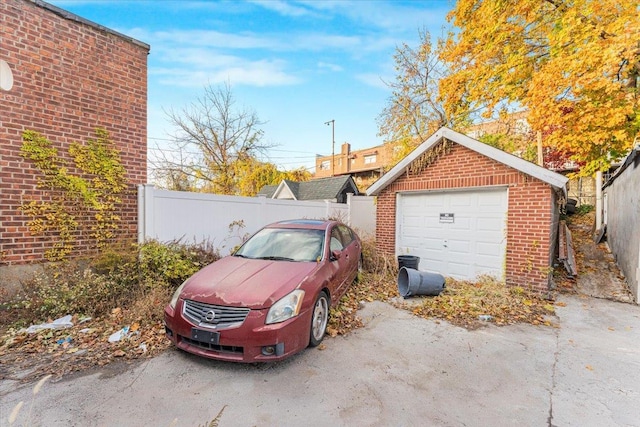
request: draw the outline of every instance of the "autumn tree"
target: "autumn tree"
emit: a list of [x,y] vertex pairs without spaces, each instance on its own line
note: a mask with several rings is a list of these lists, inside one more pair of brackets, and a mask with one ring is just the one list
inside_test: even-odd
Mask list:
[[171,137],[173,144],[168,151],[158,150],[158,157],[153,162],[156,175],[162,177],[169,182],[177,183],[190,189],[197,188],[203,191],[231,195],[239,193],[237,185],[239,179],[237,163],[256,158],[271,146],[262,142],[263,132],[259,127],[263,124],[253,110],[236,108],[236,102],[229,84],[219,87],[205,86],[204,95],[188,107],[178,111],[172,109],[166,112],[176,131]]
[[150,177],[152,182],[161,188],[178,191],[198,191],[198,181],[190,172],[190,167],[185,166],[192,162],[191,157],[181,150],[163,149],[156,147],[156,149],[152,150],[148,159],[150,166]]
[[640,69],[640,17],[638,0],[507,0],[503,1],[471,0],[458,0],[449,18],[458,30],[449,34],[441,55],[452,72],[441,80],[440,92],[447,114],[451,116],[463,115],[480,108],[488,118],[507,106],[518,106],[529,111],[527,119],[533,130],[544,135],[544,144],[558,152],[571,153],[572,159],[586,164],[581,173],[586,175],[607,168],[612,160],[626,153],[638,137],[640,122],[638,93]]
[[398,46],[394,55],[395,67],[397,73],[395,81],[386,83],[392,90],[392,94],[385,108],[378,118],[379,134],[384,137],[385,142],[394,146],[393,163],[395,164],[442,126],[454,127],[466,119],[465,115],[452,116],[448,114],[439,100],[439,81],[445,76],[449,74],[447,67],[439,58],[437,52],[433,47],[430,35],[426,30],[419,31],[420,45],[415,49],[404,43]]
[[296,169],[292,171],[281,171],[277,169],[277,166],[269,162],[262,162],[252,158],[245,158],[236,162],[234,166],[236,168],[235,175],[237,178],[236,187],[238,190],[237,194],[243,196],[255,196],[265,185],[276,185],[286,179],[296,181],[307,181],[311,178],[311,174],[303,168]]

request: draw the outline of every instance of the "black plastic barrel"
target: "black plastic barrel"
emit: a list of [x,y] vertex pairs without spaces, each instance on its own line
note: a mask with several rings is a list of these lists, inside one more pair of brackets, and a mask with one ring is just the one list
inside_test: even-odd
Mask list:
[[404,255],[400,255],[396,258],[398,258],[398,268],[400,269],[404,267],[415,269],[417,270],[419,265],[420,259],[420,257],[416,256]]
[[398,288],[400,295],[406,298],[415,295],[419,295],[436,296],[440,294],[445,287],[445,278],[441,275],[437,273],[423,272],[411,268],[403,267],[399,270],[398,281]]

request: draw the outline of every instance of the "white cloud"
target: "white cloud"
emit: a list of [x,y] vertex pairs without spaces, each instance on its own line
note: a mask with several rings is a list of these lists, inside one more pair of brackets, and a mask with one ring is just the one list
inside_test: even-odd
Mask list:
[[260,6],[272,11],[274,11],[284,16],[297,17],[307,15],[312,12],[308,8],[297,6],[292,2],[283,1],[275,0],[257,0],[250,2]]
[[390,80],[380,75],[369,73],[364,73],[362,74],[358,74],[354,77],[358,80],[369,86],[377,88],[385,89],[389,89],[387,85],[386,85],[384,81],[388,81]]
[[317,63],[319,69],[326,69],[334,72],[338,72],[343,71],[343,67],[337,64],[322,62]]
[[139,28],[135,28],[127,30],[117,30],[123,33],[140,40],[151,44],[153,50],[153,45],[180,46],[186,46],[218,47],[230,49],[250,49],[281,48],[285,45],[279,41],[268,37],[255,35],[248,33],[243,34],[233,33],[226,33],[217,31],[200,29],[184,30],[149,31]]
[[302,82],[299,78],[284,71],[284,64],[280,61],[244,61],[239,58],[235,63],[229,63],[224,66],[192,68],[180,67],[158,67],[149,71],[149,75],[153,77],[159,84],[172,86],[189,87],[202,87],[209,84],[218,84],[229,82],[233,85],[270,86],[294,85]]

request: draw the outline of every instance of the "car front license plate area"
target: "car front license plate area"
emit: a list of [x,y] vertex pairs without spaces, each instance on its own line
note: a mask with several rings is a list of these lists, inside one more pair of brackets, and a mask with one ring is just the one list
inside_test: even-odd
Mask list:
[[191,339],[194,341],[215,345],[219,345],[219,340],[220,334],[219,332],[202,330],[200,329],[192,328],[191,333]]

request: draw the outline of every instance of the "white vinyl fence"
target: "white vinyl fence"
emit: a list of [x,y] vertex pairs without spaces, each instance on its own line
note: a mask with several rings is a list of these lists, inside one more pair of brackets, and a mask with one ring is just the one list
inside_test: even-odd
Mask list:
[[224,255],[249,236],[267,224],[282,220],[304,218],[310,219],[327,218],[337,218],[357,229],[362,234],[371,235],[375,234],[375,205],[373,197],[355,196],[349,195],[347,204],[343,204],[325,201],[318,202],[269,199],[262,197],[250,197],[228,196],[200,193],[160,190],[148,184],[138,186],[138,241],[143,242],[150,239],[166,242],[180,240],[184,243],[196,243],[209,242]]

